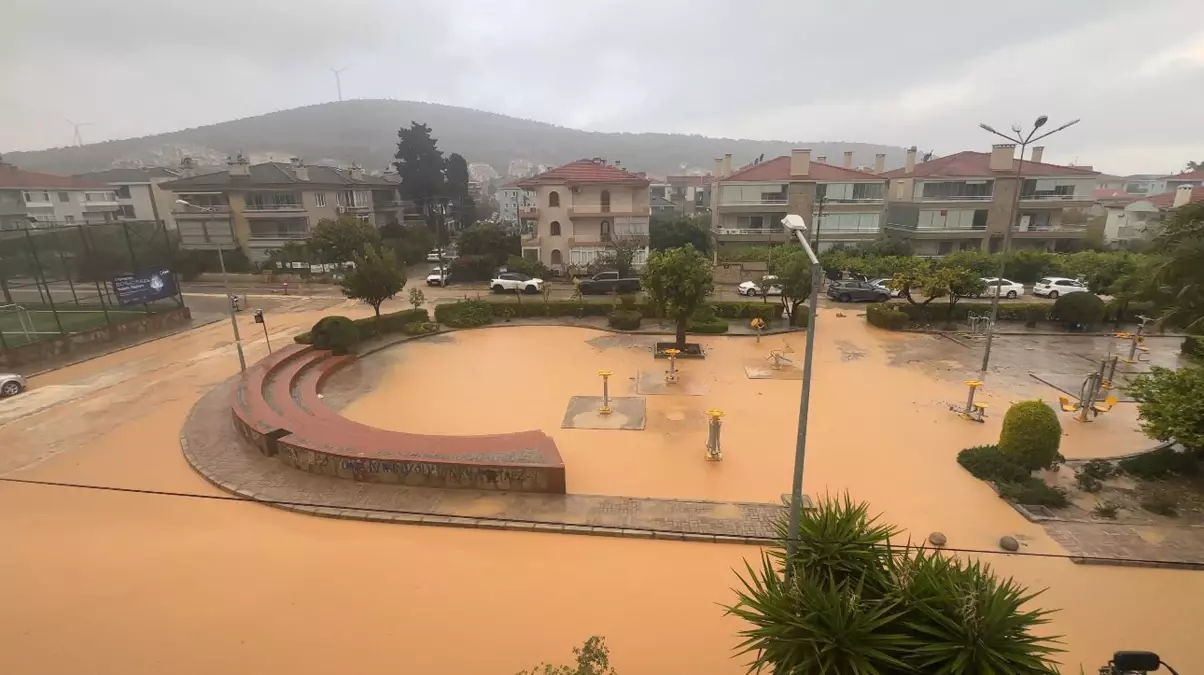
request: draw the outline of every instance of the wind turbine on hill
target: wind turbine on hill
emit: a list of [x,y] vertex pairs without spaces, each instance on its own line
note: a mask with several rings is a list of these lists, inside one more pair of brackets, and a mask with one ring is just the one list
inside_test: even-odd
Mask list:
[[72,141],[75,146],[79,147],[83,145],[82,136],[80,132],[80,127],[92,125],[94,123],[88,122],[75,122],[68,118],[63,117],[67,122],[73,126],[73,139]]

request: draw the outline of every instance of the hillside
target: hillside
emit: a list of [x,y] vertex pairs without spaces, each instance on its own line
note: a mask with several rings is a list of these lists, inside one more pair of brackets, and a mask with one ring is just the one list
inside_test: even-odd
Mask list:
[[660,175],[680,173],[681,164],[709,171],[715,157],[731,152],[738,167],[763,153],[768,158],[785,154],[793,147],[812,147],[814,156],[827,156],[830,163],[840,163],[845,150],[855,151],[854,164],[872,165],[874,153],[887,152],[887,167],[902,165],[903,148],[857,143],[759,141],[723,139],[681,134],[589,132],[459,107],[417,102],[385,100],[357,100],[320,104],[152,136],[38,151],[5,153],[5,159],[29,170],[71,175],[119,166],[174,165],[184,153],[204,164],[219,164],[228,155],[242,150],[255,161],[298,155],[313,163],[349,163],[356,160],[370,170],[384,169],[392,159],[398,127],[416,120],[429,124],[445,153],[460,152],[471,162],[487,162],[504,175],[512,158],[553,165],[587,157],[617,159],[630,169]]

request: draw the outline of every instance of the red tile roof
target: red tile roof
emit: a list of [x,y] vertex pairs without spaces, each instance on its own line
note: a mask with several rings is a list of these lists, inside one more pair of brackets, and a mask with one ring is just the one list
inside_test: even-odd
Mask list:
[[[1176,191],[1171,191],[1152,196],[1135,198],[1123,204],[1126,205],[1141,201],[1148,201],[1157,208],[1165,210],[1173,208]],[[1192,187],[1191,195],[1187,203],[1190,204],[1204,202],[1204,187],[1200,186]]]
[[1166,176],[1166,180],[1171,181],[1196,180],[1204,180],[1204,168],[1189,172],[1185,172],[1178,174]]
[[1105,200],[1128,199],[1132,197],[1132,195],[1120,189],[1095,189],[1092,193],[1093,198],[1097,200]]
[[[786,181],[791,179],[790,170],[790,156],[781,156],[776,158],[743,168],[722,179],[723,182],[734,181]],[[882,180],[880,175],[831,165],[814,160],[810,162],[809,173],[804,180],[829,181]]]
[[[881,174],[888,178],[973,178],[1003,176],[1014,172],[1014,168],[1001,171],[990,170],[990,154],[982,152],[965,151],[917,164],[911,173],[906,173],[904,168],[895,169]],[[1024,177],[1045,176],[1085,177],[1100,175],[1089,168],[1056,165],[1026,160],[1023,167]]]
[[0,163],[0,188],[33,189],[52,189],[63,188],[78,189],[107,188],[106,184],[100,182],[84,180],[71,177],[27,171],[22,170],[13,165],[5,163]]
[[642,173],[633,173],[593,159],[581,159],[517,182],[518,187],[530,188],[543,184],[618,184],[638,186],[648,186],[652,181]]

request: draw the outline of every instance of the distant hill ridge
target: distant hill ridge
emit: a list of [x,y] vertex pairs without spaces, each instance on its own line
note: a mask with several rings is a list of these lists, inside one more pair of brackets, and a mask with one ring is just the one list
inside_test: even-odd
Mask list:
[[888,169],[903,164],[904,148],[863,143],[763,141],[713,138],[686,134],[589,132],[467,108],[422,102],[365,99],[319,104],[151,136],[37,151],[4,153],[5,159],[25,169],[67,175],[120,167],[175,165],[182,155],[193,156],[201,165],[220,165],[226,156],[242,151],[257,162],[297,155],[312,163],[349,163],[356,161],[372,171],[388,167],[395,150],[397,128],[416,120],[428,124],[444,153],[459,152],[471,162],[486,162],[504,176],[511,159],[526,159],[538,164],[557,165],[585,157],[616,159],[633,170],[661,176],[682,173],[681,165],[710,171],[714,158],[732,152],[735,166],[741,166],[764,154],[766,159],[789,153],[792,147],[811,147],[813,158],[826,155],[828,163],[841,164],[844,151],[854,151],[854,165],[872,165],[875,153],[886,153]]

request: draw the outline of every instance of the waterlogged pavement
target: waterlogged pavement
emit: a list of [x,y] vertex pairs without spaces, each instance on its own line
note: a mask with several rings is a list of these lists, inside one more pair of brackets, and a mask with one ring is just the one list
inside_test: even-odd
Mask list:
[[[591,635],[605,635],[620,673],[744,673],[744,660],[732,657],[740,625],[716,604],[731,601],[734,572],[757,552],[748,546],[404,526],[316,518],[248,504],[0,483],[0,656],[0,673],[324,673],[351,668],[363,673],[430,672],[512,673],[541,660],[568,661],[571,647]],[[543,426],[561,445],[571,492],[742,501],[772,501],[789,488],[799,381],[748,379],[743,366],[781,345],[744,338],[704,338],[712,357],[684,365],[706,390],[701,396],[649,396],[645,432],[559,430],[567,396],[597,394],[597,368],[611,368],[619,381],[665,367],[634,345],[589,343],[601,334],[583,329],[522,327],[455,333],[441,344],[417,342],[381,352],[370,393],[347,397],[345,415],[398,429],[468,433]],[[991,417],[982,425],[961,421],[946,408],[964,397],[965,347],[868,329],[862,319],[824,310],[819,323],[811,432],[804,487],[811,494],[850,492],[920,539],[935,529],[945,533],[952,547],[991,549],[1003,533],[1020,538],[1026,552],[1062,554],[1061,547],[957,466],[954,457],[962,447],[994,441],[1005,405],[1040,391],[1022,369],[987,378]],[[197,398],[238,369],[225,324],[214,325],[35,378],[34,388],[83,387],[0,425],[0,470],[5,476],[221,495],[187,466],[178,447],[178,432]],[[1065,559],[988,555],[997,571],[1044,592],[1038,603],[1060,609],[1049,631],[1064,636],[1066,672],[1093,671],[1116,649],[1152,649],[1185,673],[1204,670],[1194,619],[1204,598],[1204,574],[1183,571],[1076,566]],[[1065,454],[1112,454],[1149,444],[1119,414],[1094,425],[1066,425]],[[724,409],[724,463],[703,460],[704,409]],[[273,331],[306,329],[321,312],[277,316]],[[259,342],[247,346],[252,361],[267,352]],[[307,648],[315,638],[342,649]],[[785,339],[801,354],[802,335]]]

